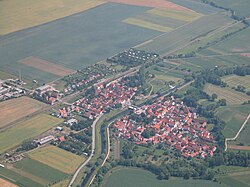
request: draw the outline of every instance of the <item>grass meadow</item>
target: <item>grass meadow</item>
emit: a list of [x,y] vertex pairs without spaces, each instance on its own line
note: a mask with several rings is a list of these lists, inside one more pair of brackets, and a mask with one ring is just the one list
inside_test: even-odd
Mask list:
[[12,148],[20,144],[24,141],[31,138],[35,137],[40,134],[63,122],[63,120],[61,119],[56,118],[49,115],[43,114],[39,114],[39,115],[18,123],[14,126],[1,132],[0,133],[0,153],[2,153],[7,150]]
[[28,157],[42,163],[47,165],[51,167],[61,171],[65,173],[71,174],[72,173],[77,169],[80,164],[84,162],[85,158],[82,156],[78,156],[74,154],[54,146],[48,146],[38,149],[37,149],[28,153]]
[[104,187],[128,187],[126,186],[135,187],[148,187],[155,186],[159,187],[174,186],[179,187],[183,186],[188,187],[200,187],[201,185],[205,187],[221,187],[225,186],[227,185],[219,184],[214,182],[202,180],[184,180],[175,178],[168,180],[158,180],[155,175],[147,171],[141,169],[131,168],[126,168],[120,167],[115,169],[105,177],[103,182],[101,186]]

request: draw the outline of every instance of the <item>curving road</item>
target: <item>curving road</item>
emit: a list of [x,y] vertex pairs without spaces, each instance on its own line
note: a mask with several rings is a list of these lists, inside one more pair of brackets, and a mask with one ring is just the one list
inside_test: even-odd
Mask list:
[[88,164],[88,163],[94,155],[95,149],[95,140],[96,130],[95,132],[96,128],[96,124],[98,121],[103,115],[104,114],[100,114],[93,123],[92,126],[92,149],[91,153],[89,157],[77,170],[74,174],[69,184],[68,183],[68,187],[71,187],[73,184],[81,169]]

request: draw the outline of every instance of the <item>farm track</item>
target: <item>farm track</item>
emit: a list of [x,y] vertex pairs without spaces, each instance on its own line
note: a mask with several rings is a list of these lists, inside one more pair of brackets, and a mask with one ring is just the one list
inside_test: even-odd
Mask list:
[[247,118],[244,123],[243,123],[241,127],[237,133],[233,138],[226,138],[225,141],[225,151],[227,151],[228,147],[228,141],[232,141],[236,140],[241,132],[244,128],[250,118],[250,113]]

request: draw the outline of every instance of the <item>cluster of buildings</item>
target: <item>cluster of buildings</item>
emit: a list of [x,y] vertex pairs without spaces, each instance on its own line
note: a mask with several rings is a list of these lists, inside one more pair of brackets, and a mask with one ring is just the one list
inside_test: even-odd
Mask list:
[[[196,112],[194,108],[187,107],[183,102],[172,97],[169,101],[163,97],[156,100],[152,105],[145,105],[139,108],[135,107],[130,107],[138,118],[142,117],[146,120],[141,120],[131,119],[131,116],[128,115],[118,120],[114,124],[114,128],[116,129],[115,136],[124,138],[132,140],[136,144],[142,144],[146,145],[150,143],[156,145],[160,143],[164,143],[175,149],[180,151],[184,157],[194,157],[199,156],[203,158],[207,156],[213,156],[214,151],[216,150],[216,146],[213,145],[214,141],[213,135],[206,129],[207,123],[203,120],[198,118]],[[150,136],[145,137],[146,131],[150,132]]]
[[132,48],[129,49],[124,51],[125,52],[118,53],[118,54],[107,59],[107,62],[112,63],[116,63],[124,65],[133,66],[140,64],[141,64],[152,61],[158,57],[159,57],[159,55],[155,53],[151,53],[144,51]]
[[66,94],[72,92],[77,89],[82,89],[90,85],[95,83],[99,80],[105,77],[105,76],[113,74],[116,70],[112,68],[106,66],[104,65],[96,64],[94,65],[78,71],[76,74],[70,75],[65,79],[68,80],[69,84],[67,86],[64,90],[65,95]]
[[15,80],[13,79],[9,79],[7,80],[0,80],[0,101],[3,101],[8,99],[15,98],[22,96],[26,94],[26,90],[24,89],[20,86],[22,83],[19,79]]
[[134,96],[135,95],[138,88],[139,87],[130,87],[125,84],[125,81],[118,81],[120,82],[115,81],[110,83],[105,86],[102,84],[97,85],[95,91],[95,97],[84,97],[80,99],[73,103],[73,105],[78,106],[85,109],[85,111],[83,114],[84,117],[91,119],[95,118],[101,114],[101,113],[105,113],[115,108],[117,108],[121,106],[123,107],[131,105],[131,100]]
[[45,86],[42,86],[36,89],[33,94],[33,97],[43,102],[53,105],[63,97],[63,94],[61,93],[52,86],[48,85],[43,85]]

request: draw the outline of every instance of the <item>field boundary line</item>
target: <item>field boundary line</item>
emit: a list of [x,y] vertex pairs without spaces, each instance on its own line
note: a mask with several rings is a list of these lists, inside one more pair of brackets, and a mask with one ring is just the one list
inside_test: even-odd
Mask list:
[[227,151],[228,147],[228,143],[226,142],[231,141],[232,141],[236,140],[243,129],[247,123],[250,117],[250,113],[247,118],[244,122],[239,130],[236,135],[232,138],[226,138],[225,141],[225,151]]

